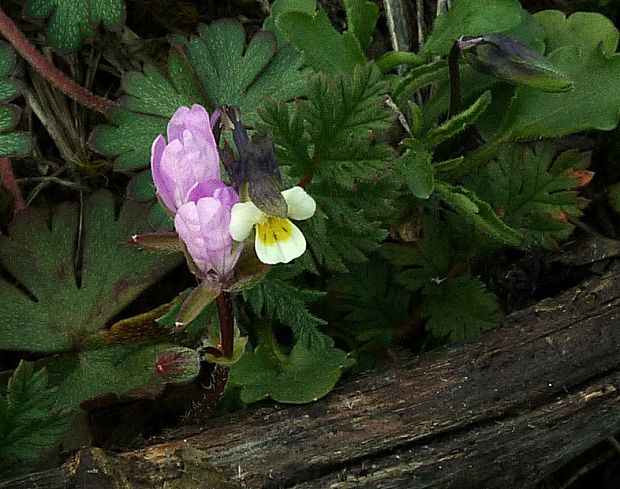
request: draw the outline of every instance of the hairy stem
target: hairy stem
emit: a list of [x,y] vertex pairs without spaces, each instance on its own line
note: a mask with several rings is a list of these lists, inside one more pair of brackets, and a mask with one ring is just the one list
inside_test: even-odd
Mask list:
[[96,95],[79,85],[48,61],[36,48],[21,31],[13,21],[8,17],[4,11],[0,7],[0,32],[12,45],[19,54],[43,77],[63,93],[80,104],[92,110],[106,115],[114,108],[119,105],[114,102]]
[[18,184],[9,158],[0,158],[0,180],[11,196],[13,200],[13,211],[14,215],[26,208],[26,205],[22,195]]
[[216,303],[219,317],[221,332],[221,340],[223,356],[226,358],[232,358],[234,347],[234,322],[232,296],[230,292],[222,291],[216,299]]
[[397,66],[405,64],[412,66],[418,66],[428,61],[426,57],[409,51],[393,51],[386,53],[378,60],[377,65],[383,73],[389,71]]

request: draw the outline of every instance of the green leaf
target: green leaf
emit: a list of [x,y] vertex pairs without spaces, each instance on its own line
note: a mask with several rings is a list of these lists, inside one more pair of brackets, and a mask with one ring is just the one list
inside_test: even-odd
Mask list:
[[428,199],[434,190],[435,184],[435,169],[432,163],[432,154],[428,152],[422,151],[415,152],[408,149],[403,156],[397,160],[396,172],[402,177],[412,194],[418,198],[423,199]]
[[[57,385],[56,400],[58,406],[74,409],[84,401],[110,394],[120,395],[133,393],[137,397],[153,397],[161,392],[166,383],[189,380],[198,373],[199,363],[190,361],[184,365],[187,371],[182,375],[170,366],[170,361],[161,366],[161,355],[174,350],[178,346],[171,343],[152,344],[133,342],[121,342],[82,352],[78,354],[68,353],[55,356],[45,362],[51,384]],[[196,361],[199,356],[195,353]]]
[[32,364],[22,361],[9,380],[5,395],[0,395],[0,476],[26,471],[31,463],[41,456],[41,452],[58,442],[60,437],[65,431],[69,420],[68,413],[57,404],[55,391],[48,386],[47,372],[43,369],[35,371]]
[[116,169],[125,171],[139,169],[149,165],[152,142],[160,134],[165,133],[168,121],[180,106],[190,106],[195,103],[206,104],[205,99],[194,79],[194,75],[186,65],[178,53],[172,51],[168,61],[168,80],[151,66],[146,66],[143,72],[130,72],[124,76],[122,85],[126,95],[120,100],[122,108],[113,110],[110,115],[112,125],[98,126],[90,135],[89,144],[93,149],[107,156],[114,157]]
[[335,79],[324,76],[318,76],[310,80],[308,92],[308,101],[300,106],[300,115],[305,119],[308,134],[314,145],[313,160],[308,161],[322,181],[329,181],[352,192],[359,182],[376,180],[387,171],[386,164],[391,158],[391,149],[386,145],[372,143],[368,136],[373,132],[387,129],[394,118],[383,103],[387,86],[382,82],[379,70],[373,64],[355,68],[352,76],[341,75]]
[[0,279],[0,349],[45,352],[80,350],[97,338],[107,323],[142,292],[183,260],[181,254],[165,255],[139,250],[125,244],[132,235],[145,231],[147,206],[126,201],[117,217],[112,195],[106,191],[93,194],[86,202],[81,214],[77,204],[62,204],[52,212],[36,209],[30,209],[20,214],[10,226],[7,234],[0,236],[0,264],[12,279]]
[[317,300],[322,297],[324,293],[308,289],[299,288],[286,281],[276,278],[269,278],[273,273],[263,279],[251,288],[243,291],[244,297],[254,312],[261,318],[266,318],[272,321],[277,321],[290,328],[300,345],[312,351],[320,353],[332,345],[325,342],[331,340],[320,332],[318,326],[326,324],[324,320],[317,317],[308,311],[308,304]]
[[481,199],[472,191],[460,186],[454,186],[444,183],[437,182],[435,187],[437,192],[443,200],[459,213],[467,217],[473,221],[477,228],[484,232],[489,236],[499,242],[511,246],[519,246],[522,242],[522,237],[518,232],[504,223],[496,214],[488,203]]
[[448,54],[454,41],[461,35],[478,35],[490,32],[503,32],[514,28],[521,23],[523,10],[521,6],[517,0],[454,0],[449,11],[436,18],[431,34],[422,47],[420,52],[429,59],[435,56],[442,56]]
[[323,71],[327,73],[334,73],[338,71],[352,72],[356,65],[365,63],[366,59],[357,39],[351,32],[339,33],[331,24],[327,14],[323,11],[318,11],[313,16],[302,12],[290,11],[280,14],[276,20],[276,26],[303,55],[305,62],[317,71]]
[[[180,106],[189,106],[195,103],[211,107],[224,104],[240,105],[245,126],[252,126],[256,118],[256,109],[264,103],[265,99],[288,100],[303,95],[309,70],[301,69],[302,58],[290,45],[276,51],[276,43],[271,33],[258,32],[246,47],[244,28],[239,23],[231,21],[217,21],[210,25],[201,27],[198,36],[194,36],[189,40],[179,39],[176,47],[171,51],[168,61],[168,77],[159,74],[154,68],[147,66],[143,73],[128,73],[123,80],[123,88],[127,95],[120,100],[122,108],[113,110],[111,114],[112,125],[98,126],[90,136],[89,144],[96,151],[115,158],[116,169],[127,171],[148,167],[152,143],[159,134],[165,133],[168,121]],[[179,53],[184,48],[188,53]]]
[[260,345],[253,351],[248,352],[231,368],[229,381],[242,387],[241,394],[241,399],[247,404],[268,398],[284,403],[298,404],[316,401],[331,391],[340,377],[344,368],[349,367],[352,363],[344,351],[333,347],[320,353],[316,353],[304,347],[301,343],[297,343],[287,357],[280,352],[275,353],[264,345]]
[[575,83],[575,89],[569,93],[554,94],[544,93],[521,87],[517,91],[505,115],[505,121],[501,131],[502,139],[519,140],[557,137],[588,129],[610,130],[616,127],[620,120],[620,93],[617,89],[617,81],[620,74],[620,54],[615,54],[618,40],[618,31],[598,15],[579,16],[573,21],[575,14],[564,21],[556,14],[548,14],[536,18],[545,28],[546,42],[551,46],[560,46],[548,55],[549,59],[558,69]]
[[333,271],[347,272],[347,263],[358,263],[366,260],[366,254],[375,251],[388,232],[380,221],[392,212],[391,202],[398,192],[398,184],[391,170],[392,151],[387,145],[373,143],[373,135],[388,128],[393,118],[384,103],[387,88],[376,66],[368,64],[354,70],[353,74],[341,74],[334,76],[319,75],[309,80],[308,101],[300,101],[294,111],[284,104],[268,104],[260,116],[274,135],[279,159],[287,164],[286,173],[291,179],[309,180],[307,189],[317,202],[319,209],[315,217],[298,224],[306,237],[310,251],[297,261],[316,273],[322,266]]
[[199,36],[193,36],[186,44],[189,57],[204,90],[213,105],[239,105],[245,126],[252,125],[256,118],[256,109],[263,104],[265,97],[277,100],[290,100],[304,93],[309,71],[301,69],[302,58],[291,46],[284,46],[278,52],[274,37],[271,33],[262,31],[257,33],[246,46],[244,28],[239,22],[221,20],[199,28]]
[[330,271],[347,272],[349,265],[366,261],[367,255],[377,250],[380,244],[387,236],[388,232],[381,219],[387,218],[393,211],[392,203],[398,192],[398,184],[395,178],[386,176],[373,182],[360,182],[351,190],[344,189],[332,182],[324,180],[311,186],[311,193],[322,211],[307,221],[300,222],[299,226],[306,237],[311,254],[306,253],[306,258],[312,257],[313,263],[306,265],[313,270],[323,267]]
[[138,173],[130,180],[127,186],[127,199],[140,202],[148,202],[153,200],[156,195],[156,189],[152,177],[151,170],[149,169]]
[[543,35],[546,47],[546,53],[550,53],[564,46],[572,46],[576,48],[582,53],[590,53],[598,50],[602,42],[603,54],[608,57],[614,54],[619,40],[619,34],[612,21],[599,13],[589,12],[577,12],[567,17],[563,12],[556,10],[546,10],[535,14],[534,18],[543,30]]
[[449,69],[446,60],[440,59],[415,67],[404,76],[396,78],[392,92],[392,97],[395,103],[399,107],[404,107],[416,91],[423,87],[432,83],[437,83],[445,81],[449,79]]
[[103,24],[106,28],[119,30],[123,27],[125,16],[125,8],[122,0],[28,0],[24,8],[24,15],[35,18],[46,18],[51,16],[48,28],[48,37],[52,46],[62,51],[72,51],[78,49],[83,39],[95,37],[97,24]]
[[15,68],[16,60],[14,52],[8,44],[4,42],[0,42],[0,157],[26,156],[31,150],[32,146],[32,140],[28,133],[13,130],[19,122],[21,111],[18,106],[6,103],[18,96],[21,92],[21,85],[19,81],[11,76]]
[[[330,302],[337,311],[343,314],[343,325],[337,329],[344,342],[364,344],[372,342],[384,347],[392,345],[394,331],[406,321],[409,313],[410,293],[399,284],[395,283],[392,267],[378,256],[374,254],[373,259],[354,268],[349,274],[337,275],[329,282]],[[330,328],[335,327],[330,321]]]
[[479,278],[463,275],[454,279],[450,279],[427,285],[423,290],[422,314],[429,317],[425,327],[435,336],[447,339],[451,342],[461,342],[497,325],[501,317],[496,296],[487,290],[484,284]]
[[581,210],[586,204],[586,200],[578,196],[577,190],[581,184],[580,179],[585,176],[587,180],[592,175],[582,170],[588,166],[589,154],[570,151],[563,153],[554,160],[555,150],[551,144],[541,143],[535,146],[534,150],[514,144],[503,147],[499,150],[497,159],[489,163],[481,173],[472,179],[473,185],[480,196],[491,204],[502,216],[505,223],[513,228],[523,230],[525,242],[549,248],[555,247],[558,240],[566,239],[575,227],[567,221],[567,217],[578,217],[582,215]]
[[372,41],[372,36],[374,32],[379,15],[379,9],[375,3],[367,0],[344,0],[344,5],[347,17],[348,31],[352,33],[357,39],[361,48],[366,49]]
[[317,7],[317,0],[275,0],[270,7],[270,13],[263,23],[263,30],[272,31],[276,36],[279,46],[286,44],[287,40],[283,34],[276,26],[276,20],[279,15],[285,12],[295,11],[304,13],[309,15],[313,15]]
[[487,90],[468,108],[452,117],[438,127],[428,132],[424,137],[424,143],[427,145],[434,145],[446,140],[461,132],[476,121],[487,108],[491,102],[491,92]]

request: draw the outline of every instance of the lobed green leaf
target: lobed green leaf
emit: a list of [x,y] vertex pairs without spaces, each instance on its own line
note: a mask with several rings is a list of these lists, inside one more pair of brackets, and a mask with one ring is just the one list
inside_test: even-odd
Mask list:
[[24,8],[24,15],[35,18],[50,18],[48,29],[48,38],[52,46],[64,52],[77,50],[84,39],[94,37],[97,25],[102,24],[109,29],[122,29],[125,19],[125,7],[122,0],[28,0]]

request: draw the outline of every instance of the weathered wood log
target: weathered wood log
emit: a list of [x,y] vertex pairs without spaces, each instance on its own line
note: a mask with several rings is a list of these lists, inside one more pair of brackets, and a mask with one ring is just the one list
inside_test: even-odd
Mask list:
[[510,315],[501,327],[462,347],[441,349],[415,358],[402,358],[382,370],[344,381],[331,395],[311,405],[266,407],[211,421],[198,432],[181,433],[140,450],[114,454],[86,448],[62,468],[0,485],[0,489],[35,487],[50,489],[74,487],[179,488],[348,488],[476,488],[531,487],[577,455],[620,430],[620,264],[614,262],[607,271],[558,296]]

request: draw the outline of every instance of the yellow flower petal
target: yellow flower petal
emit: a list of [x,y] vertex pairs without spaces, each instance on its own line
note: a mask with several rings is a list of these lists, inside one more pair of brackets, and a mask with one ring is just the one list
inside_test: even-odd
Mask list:
[[256,227],[255,250],[260,261],[267,264],[287,263],[303,254],[306,248],[306,240],[301,231],[290,220],[271,216],[266,216],[266,218],[257,223]]
[[312,197],[302,188],[298,186],[296,186],[282,192],[282,195],[286,201],[288,206],[288,217],[295,220],[304,220],[313,216],[316,210],[316,203]]

